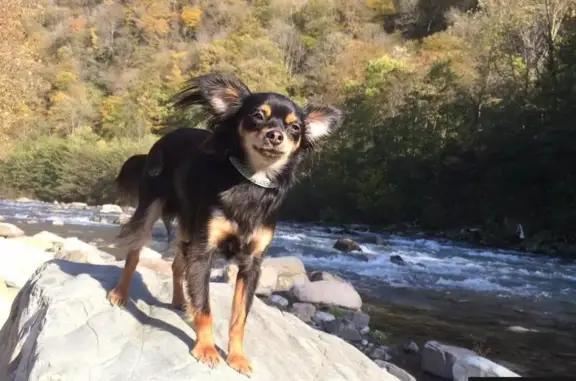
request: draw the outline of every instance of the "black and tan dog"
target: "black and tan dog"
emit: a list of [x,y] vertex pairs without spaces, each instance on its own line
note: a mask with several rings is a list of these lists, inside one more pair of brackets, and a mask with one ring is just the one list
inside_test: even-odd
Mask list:
[[129,295],[129,284],[138,262],[140,249],[150,236],[152,224],[165,212],[175,215],[178,220],[178,251],[172,266],[174,290],[172,303],[176,307],[185,306],[192,320],[197,339],[192,355],[202,362],[214,368],[221,360],[214,346],[209,291],[210,268],[213,258],[218,255],[237,261],[239,266],[232,306],[227,361],[231,367],[244,374],[252,373],[252,363],[244,356],[243,341],[245,325],[260,275],[262,260],[273,238],[279,208],[288,190],[295,182],[298,165],[323,137],[328,135],[342,123],[342,113],[333,107],[309,105],[302,109],[287,97],[274,93],[253,93],[239,80],[233,76],[206,75],[192,80],[174,99],[177,107],[199,106],[206,113],[209,130],[182,128],[165,135],[149,151],[144,178],[138,193],[138,206],[130,220],[122,227],[119,238],[129,251],[121,278],[108,297],[112,304],[122,304]]

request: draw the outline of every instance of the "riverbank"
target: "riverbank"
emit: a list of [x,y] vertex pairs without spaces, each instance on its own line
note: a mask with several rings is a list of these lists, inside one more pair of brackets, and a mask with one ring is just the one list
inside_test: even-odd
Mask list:
[[[381,281],[365,293],[365,287],[358,287],[363,300],[363,311],[370,314],[370,328],[384,333],[379,342],[389,348],[392,355],[391,362],[405,369],[420,381],[436,379],[421,370],[420,355],[402,350],[405,344],[413,341],[421,349],[426,341],[435,340],[472,349],[524,376],[565,376],[576,372],[576,304],[543,298],[512,296],[504,297],[492,294],[484,294],[468,290],[428,290],[393,287]],[[56,225],[40,222],[30,224],[23,220],[6,219],[19,227],[29,236],[47,230],[64,238],[76,237],[85,242],[89,242],[118,259],[124,259],[124,253],[111,245],[118,231],[118,226],[108,225]],[[324,266],[306,265],[308,271],[323,270]],[[154,233],[159,238],[164,238],[161,226]],[[293,250],[288,245],[281,241],[282,250]],[[351,279],[352,284],[359,284],[357,280]]]

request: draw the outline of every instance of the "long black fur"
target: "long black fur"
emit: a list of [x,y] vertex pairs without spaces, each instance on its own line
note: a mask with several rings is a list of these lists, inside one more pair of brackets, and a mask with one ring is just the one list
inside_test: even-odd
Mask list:
[[[131,219],[122,227],[119,237],[131,252],[142,246],[142,238],[149,234],[148,225],[157,218],[159,204],[164,212],[177,217],[180,231],[179,255],[184,264],[188,298],[193,311],[210,315],[209,290],[210,267],[214,256],[220,254],[239,263],[238,279],[246,285],[245,314],[248,315],[260,274],[260,267],[263,253],[255,253],[257,241],[250,237],[260,229],[274,230],[281,204],[290,188],[295,182],[298,165],[318,142],[310,136],[312,116],[323,119],[332,130],[341,126],[342,112],[330,106],[309,106],[302,108],[284,96],[274,93],[251,93],[247,86],[234,77],[210,74],[193,79],[174,97],[175,108],[195,108],[206,115],[207,130],[181,128],[169,133],[156,142],[148,154],[145,168],[138,173],[144,173],[139,186],[137,208]],[[277,188],[265,188],[254,184],[242,176],[229,160],[232,155],[248,166],[248,158],[239,129],[256,130],[263,127],[252,119],[253,112],[263,104],[271,105],[272,113],[265,131],[272,125],[285,132],[285,137],[295,143],[287,162],[276,176]],[[208,222],[217,217],[233,222],[237,228],[237,233],[223,238],[216,247],[208,247]],[[297,116],[300,125],[287,125],[285,114],[290,113]]]

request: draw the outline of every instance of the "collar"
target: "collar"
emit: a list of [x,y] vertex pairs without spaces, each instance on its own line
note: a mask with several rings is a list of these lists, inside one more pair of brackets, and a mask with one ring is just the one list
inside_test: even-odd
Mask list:
[[260,187],[272,189],[272,188],[276,188],[280,185],[276,181],[268,178],[269,177],[263,178],[255,178],[254,175],[255,173],[249,168],[240,162],[237,158],[230,156],[229,160],[239,173],[249,181],[256,185],[260,186]]

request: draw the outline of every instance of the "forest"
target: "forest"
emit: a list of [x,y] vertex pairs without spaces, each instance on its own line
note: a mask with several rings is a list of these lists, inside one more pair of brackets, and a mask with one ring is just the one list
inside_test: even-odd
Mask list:
[[294,188],[283,210],[283,219],[332,223],[358,223],[376,226],[410,223],[428,231],[467,228],[482,228],[481,242],[503,247],[514,243],[516,224],[522,224],[534,251],[576,253],[576,144],[576,0],[69,0],[8,0],[2,19],[0,60],[3,88],[0,92],[0,191],[4,196],[25,195],[51,201],[113,202],[116,197],[113,180],[123,161],[132,154],[145,152],[160,135],[176,127],[202,127],[192,113],[178,114],[170,108],[169,99],[188,77],[213,71],[234,73],[254,90],[275,91],[291,96],[301,105],[311,101],[331,103],[345,110],[346,122],[303,167],[302,181]]

